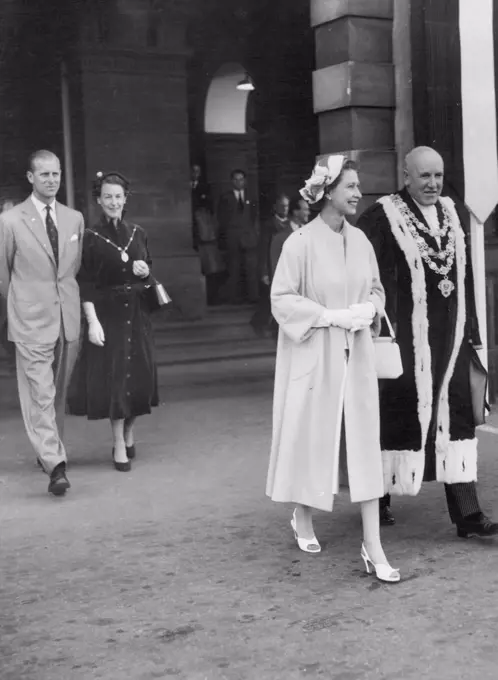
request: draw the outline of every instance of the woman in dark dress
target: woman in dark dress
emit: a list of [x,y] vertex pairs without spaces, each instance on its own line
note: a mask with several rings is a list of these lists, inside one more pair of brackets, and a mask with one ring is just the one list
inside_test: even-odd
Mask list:
[[98,173],[94,186],[94,195],[102,210],[100,222],[85,230],[81,270],[78,277],[86,322],[79,365],[75,373],[75,385],[69,400],[69,411],[76,415],[86,415],[91,420],[110,418],[113,436],[113,459],[116,470],[127,471],[131,468],[130,459],[135,457],[133,426],[136,417],[150,413],[152,407],[158,404],[157,378],[150,317],[144,294],[145,287],[151,284],[150,269],[151,264],[145,232],[141,227],[122,218],[129,190],[129,183],[120,173],[113,172],[105,174]]

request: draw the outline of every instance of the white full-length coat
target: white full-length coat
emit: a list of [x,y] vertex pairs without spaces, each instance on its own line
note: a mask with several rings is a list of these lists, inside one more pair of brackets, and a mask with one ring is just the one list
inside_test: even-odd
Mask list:
[[[331,512],[334,497],[339,487],[339,452],[343,417],[344,421],[350,496],[354,503],[381,497],[384,491],[379,432],[379,401],[372,332],[378,331],[384,310],[384,292],[380,282],[376,258],[371,244],[362,232],[345,221],[342,234],[334,232],[319,216],[286,240],[276,269],[271,290],[272,312],[279,325],[279,332],[274,391],[272,444],[266,492],[274,501],[298,503]],[[354,333],[335,327],[317,327],[325,309],[343,309],[352,304],[372,301],[377,311],[373,327]],[[350,349],[347,363],[345,348]]]

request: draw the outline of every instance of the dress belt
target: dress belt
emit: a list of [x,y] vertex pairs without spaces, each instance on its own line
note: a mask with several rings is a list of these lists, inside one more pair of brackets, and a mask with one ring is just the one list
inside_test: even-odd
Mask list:
[[122,284],[114,286],[104,286],[97,289],[96,288],[96,292],[101,298],[109,294],[119,294],[123,295],[130,294],[137,292],[139,293],[143,291],[148,284],[143,282],[136,282],[138,283]]

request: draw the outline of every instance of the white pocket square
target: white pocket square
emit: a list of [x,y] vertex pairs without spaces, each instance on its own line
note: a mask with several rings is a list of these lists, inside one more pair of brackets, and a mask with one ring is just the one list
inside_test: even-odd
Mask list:
[[72,234],[74,235],[70,238],[70,242],[77,241],[79,239],[79,235],[77,234]]

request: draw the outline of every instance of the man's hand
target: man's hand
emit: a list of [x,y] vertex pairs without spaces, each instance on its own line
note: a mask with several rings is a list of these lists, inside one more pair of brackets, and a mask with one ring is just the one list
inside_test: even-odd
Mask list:
[[267,286],[271,285],[270,284],[270,279],[268,275],[263,275],[261,281]]

